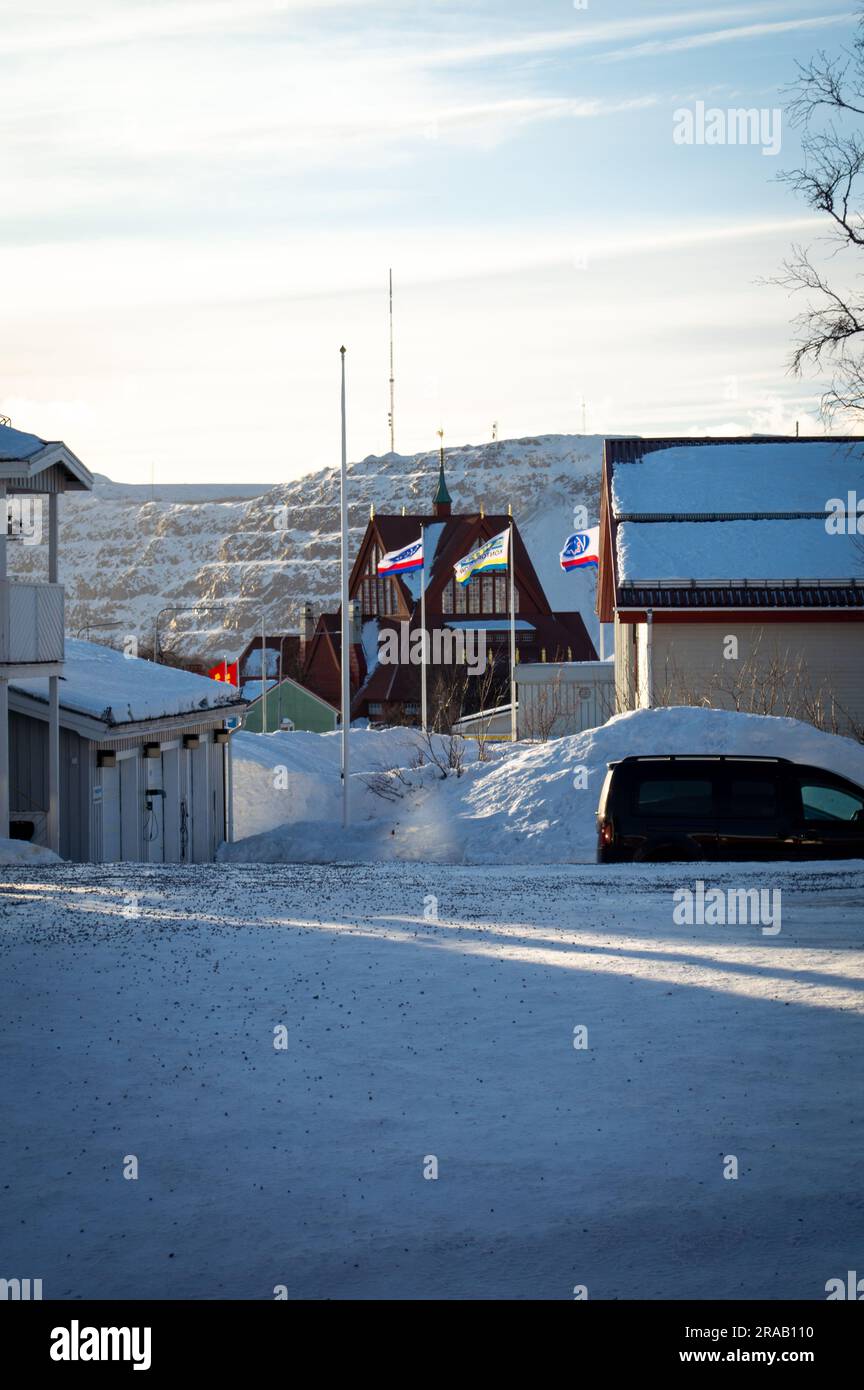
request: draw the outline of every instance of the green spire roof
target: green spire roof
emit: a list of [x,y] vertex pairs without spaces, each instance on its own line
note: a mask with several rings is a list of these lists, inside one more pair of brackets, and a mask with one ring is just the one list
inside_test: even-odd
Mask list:
[[435,504],[441,504],[452,503],[452,499],[447,488],[444,471],[443,450],[439,468],[439,476],[437,490],[436,494],[433,500]]

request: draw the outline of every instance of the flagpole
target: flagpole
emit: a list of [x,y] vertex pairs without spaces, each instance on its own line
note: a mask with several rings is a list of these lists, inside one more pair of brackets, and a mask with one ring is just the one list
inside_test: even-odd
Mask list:
[[346,350],[344,346],[340,347],[341,360],[341,483],[340,506],[341,556],[341,713],[342,727],[341,750],[341,772],[343,803],[343,827],[347,828],[349,823],[349,740],[350,718],[350,673],[348,595],[349,583],[348,558],[347,456],[345,361]]
[[509,508],[510,514],[509,554],[508,559],[509,581],[510,629],[511,707],[511,742],[515,742],[517,738],[516,690],[515,668],[516,658],[515,615],[515,585],[514,574],[515,564],[514,541],[514,528],[512,512]]
[[421,650],[421,721],[423,734],[427,732],[427,675],[426,664],[427,654],[425,580],[425,525],[421,523],[421,554],[423,561],[421,568],[421,630],[423,635]]
[[262,729],[264,734],[268,733],[267,722],[267,691],[265,681],[266,655],[265,615],[262,611],[261,628],[261,684],[262,706]]

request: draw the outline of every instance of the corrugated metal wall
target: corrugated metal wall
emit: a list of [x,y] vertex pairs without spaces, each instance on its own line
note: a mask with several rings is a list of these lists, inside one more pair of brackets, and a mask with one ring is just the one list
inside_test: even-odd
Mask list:
[[[698,703],[704,698],[714,707],[787,715],[810,722],[820,706],[831,725],[836,720],[838,732],[854,734],[864,726],[864,623],[854,621],[839,623],[802,622],[766,623],[743,623],[730,617],[728,624],[714,622],[660,623],[654,620],[653,703]],[[725,640],[733,635],[738,641],[737,660],[724,654],[732,649]]]
[[10,780],[10,810],[15,811],[48,811],[47,775],[47,725],[10,710],[9,719]]
[[594,671],[587,669],[579,673],[577,679],[571,679],[567,669],[556,663],[548,663],[548,681],[536,680],[537,667],[532,667],[532,680],[521,680],[517,666],[517,689],[518,693],[517,732],[520,738],[555,738],[602,726],[615,714],[614,675],[611,663],[597,663]]
[[[174,750],[166,747],[160,759],[150,764],[151,786],[167,791],[155,809],[161,818],[161,837],[148,838],[154,827],[145,814],[146,765],[140,750],[145,742],[157,741],[155,735],[128,736],[94,743],[70,730],[60,729],[60,853],[65,860],[104,862],[104,807],[108,798],[108,814],[120,820],[119,853],[127,862],[210,862],[225,837],[224,747],[213,742],[214,724],[197,724],[163,735],[162,744],[180,744]],[[12,711],[10,715],[10,773],[11,811],[48,812],[47,721]],[[124,753],[115,769],[98,769],[96,756],[99,748]],[[201,748],[191,751],[181,748],[185,733],[197,733],[201,738]],[[116,778],[116,795],[108,795]]]
[[614,625],[616,710],[619,714],[636,708],[635,673],[635,646],[634,639],[636,635],[632,624],[621,623],[616,614]]
[[[92,820],[92,766],[95,761],[91,745],[77,734],[61,727],[60,732],[60,854],[65,859],[86,861],[93,859]],[[44,735],[47,753],[47,724],[43,724]]]
[[[92,752],[87,742],[71,731],[60,728],[60,852],[63,858],[81,860],[92,857],[91,830],[91,774]],[[10,809],[15,812],[48,811],[48,780],[47,765],[48,723],[14,711],[10,715]]]

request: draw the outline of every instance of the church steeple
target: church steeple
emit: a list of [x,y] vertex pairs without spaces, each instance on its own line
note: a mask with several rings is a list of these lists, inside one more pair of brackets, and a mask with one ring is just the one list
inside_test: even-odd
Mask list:
[[443,429],[439,429],[438,433],[440,441],[439,452],[439,475],[437,489],[433,502],[433,514],[437,517],[450,517],[452,508],[452,502],[445,479],[444,462]]

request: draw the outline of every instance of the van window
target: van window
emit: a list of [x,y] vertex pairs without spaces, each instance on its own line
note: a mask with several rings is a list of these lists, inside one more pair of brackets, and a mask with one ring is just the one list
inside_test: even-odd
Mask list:
[[646,815],[688,817],[714,814],[713,786],[711,780],[679,777],[646,776],[636,784],[636,806],[639,813]]
[[734,777],[730,784],[728,814],[733,817],[743,819],[765,819],[776,818],[778,806],[777,787],[776,782],[771,776],[763,776]]
[[850,822],[860,819],[864,820],[864,799],[850,791],[842,790],[827,783],[820,783],[810,781],[801,783],[801,791],[804,821],[813,822]]

